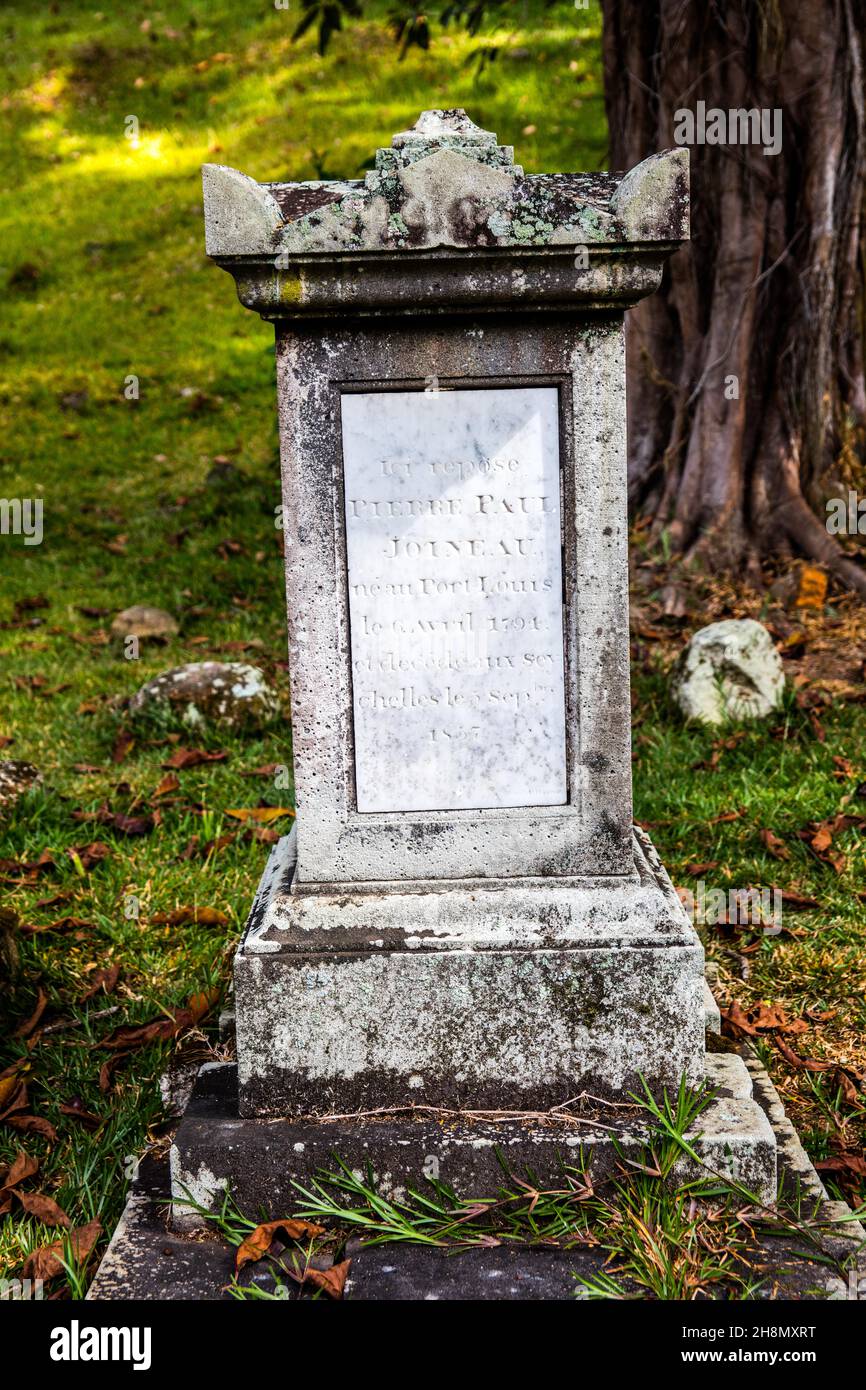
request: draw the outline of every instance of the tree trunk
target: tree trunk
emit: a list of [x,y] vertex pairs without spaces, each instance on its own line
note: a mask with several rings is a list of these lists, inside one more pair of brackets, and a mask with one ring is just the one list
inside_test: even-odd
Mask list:
[[764,154],[764,143],[733,143],[737,133],[722,129],[730,144],[692,144],[692,242],[673,258],[660,292],[630,312],[627,333],[629,361],[630,490],[632,505],[668,531],[673,549],[717,567],[759,574],[759,556],[804,553],[866,596],[866,571],[846,556],[825,528],[824,500],[837,459],[861,439],[866,416],[863,351],[864,192],[866,188],[866,127],[863,66],[866,0],[622,0],[603,0],[606,97],[613,169],[628,169],[652,152],[675,145],[675,131],[684,132],[683,110],[739,109],[781,110],[780,153]]

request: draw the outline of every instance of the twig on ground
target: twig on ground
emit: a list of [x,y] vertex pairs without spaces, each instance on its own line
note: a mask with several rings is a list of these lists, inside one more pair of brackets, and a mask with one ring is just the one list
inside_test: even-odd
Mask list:
[[39,1031],[43,1036],[72,1029],[82,1026],[84,1022],[100,1020],[115,1014],[120,1010],[121,1005],[113,1005],[105,1009],[90,1013],[85,1021],[78,1019],[62,1021],[49,1025]]

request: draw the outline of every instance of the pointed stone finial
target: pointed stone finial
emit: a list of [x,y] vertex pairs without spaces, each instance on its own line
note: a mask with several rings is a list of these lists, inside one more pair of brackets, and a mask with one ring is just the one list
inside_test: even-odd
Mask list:
[[519,176],[523,171],[514,166],[514,147],[498,146],[496,133],[479,128],[462,108],[425,110],[412,128],[395,134],[389,149],[379,149],[376,156],[376,168],[386,174],[405,167],[440,151],[447,150],[486,165],[506,168]]
[[462,108],[424,110],[411,129],[396,133],[392,139],[392,148],[401,148],[409,144],[423,141],[427,144],[451,143],[454,136],[464,143],[471,144],[497,145],[496,133],[484,130],[475,124]]

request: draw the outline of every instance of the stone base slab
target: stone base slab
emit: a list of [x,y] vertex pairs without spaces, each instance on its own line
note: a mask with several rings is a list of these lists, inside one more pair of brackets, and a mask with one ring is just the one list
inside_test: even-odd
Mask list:
[[[866,1268],[857,1265],[866,1235],[845,1204],[830,1202],[819,1178],[802,1149],[765,1070],[755,1058],[722,1054],[707,1060],[711,1080],[720,1090],[712,1136],[705,1111],[702,1126],[713,1146],[724,1146],[723,1133],[737,1127],[741,1162],[748,1142],[742,1119],[749,1115],[757,1166],[769,1159],[767,1137],[779,1161],[778,1183],[805,1199],[807,1214],[827,1225],[811,1258],[798,1237],[768,1235],[761,1238],[764,1257],[759,1298],[854,1299],[866,1295]],[[574,1297],[581,1278],[599,1274],[605,1255],[586,1250],[496,1249],[454,1253],[400,1245],[366,1249],[353,1240],[346,1252],[352,1261],[345,1297],[363,1302],[442,1299],[551,1300]],[[318,1159],[333,1162],[326,1145],[347,1137],[322,1123],[304,1125],[305,1137],[289,1122],[239,1121],[233,1109],[233,1067],[205,1066],[177,1136],[170,1164],[178,1181],[186,1164],[198,1164],[199,1197],[206,1193],[208,1163],[217,1191],[238,1172],[252,1213],[260,1207],[270,1216],[291,1214],[298,1203],[289,1179],[306,1180]],[[125,1210],[87,1296],[94,1300],[228,1300],[235,1253],[210,1230],[182,1230],[171,1220],[168,1163],[147,1158],[141,1164]],[[404,1145],[388,1122],[377,1130],[357,1122],[355,1151],[361,1159],[381,1155],[399,1173],[411,1173]],[[470,1191],[485,1192],[502,1177],[489,1143],[474,1148],[465,1140],[449,1146],[466,1175],[475,1172]],[[272,1278],[265,1265],[251,1265],[240,1280],[272,1290]],[[525,1150],[540,1169],[555,1147],[548,1140],[535,1148],[527,1137]],[[763,1170],[767,1196],[774,1185],[768,1160]],[[427,1127],[419,1135],[421,1151],[431,1134]],[[602,1157],[603,1147],[595,1143],[593,1164]],[[413,1184],[419,1181],[419,1168],[411,1169]],[[475,1125],[475,1139],[489,1137]],[[222,1156],[230,1164],[217,1175]],[[393,1171],[386,1190],[395,1192]],[[440,1141],[446,1138],[446,1126],[439,1126]],[[751,1086],[756,1100],[746,1099]],[[574,1148],[566,1146],[567,1162]]]
[[[204,1066],[170,1151],[174,1225],[178,1230],[199,1228],[203,1222],[189,1202],[213,1211],[228,1190],[243,1211],[289,1211],[299,1203],[294,1182],[306,1183],[320,1168],[334,1169],[337,1156],[359,1174],[371,1169],[374,1182],[383,1195],[401,1198],[427,1174],[441,1179],[460,1193],[493,1192],[503,1182],[503,1166],[521,1180],[529,1173],[545,1187],[561,1181],[564,1166],[588,1170],[596,1183],[615,1170],[623,1155],[636,1157],[651,1135],[645,1111],[636,1106],[583,1104],[582,1113],[559,1117],[541,1114],[495,1116],[482,1114],[422,1111],[322,1119],[273,1120],[237,1118],[235,1067],[230,1063]],[[775,1141],[767,1118],[752,1098],[752,1083],[741,1057],[719,1055],[705,1058],[708,1079],[716,1094],[693,1128],[690,1139],[710,1173],[733,1179],[767,1203],[775,1201],[777,1181]],[[684,1183],[702,1172],[685,1156],[675,1175]]]
[[240,1112],[244,1115],[307,1115],[362,1111],[414,1102],[455,1108],[542,1109],[564,1103],[583,1091],[616,1098],[646,1081],[654,1091],[700,1081],[703,1074],[704,1030],[703,948],[646,835],[635,832],[634,878],[528,879],[373,885],[318,893],[295,891],[294,835],[275,845],[234,962]]

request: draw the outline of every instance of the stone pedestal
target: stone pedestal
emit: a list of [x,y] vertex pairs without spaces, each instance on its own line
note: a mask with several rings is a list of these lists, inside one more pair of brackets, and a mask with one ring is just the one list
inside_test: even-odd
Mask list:
[[583,1091],[609,1097],[640,1089],[641,1075],[655,1091],[675,1090],[683,1076],[695,1086],[704,1079],[704,989],[702,948],[646,836],[635,832],[633,877],[512,878],[378,884],[296,893],[295,833],[275,846],[235,962],[236,1020],[240,1105],[242,1115],[322,1115],[412,1103],[460,1108],[538,1110],[562,1104]]

